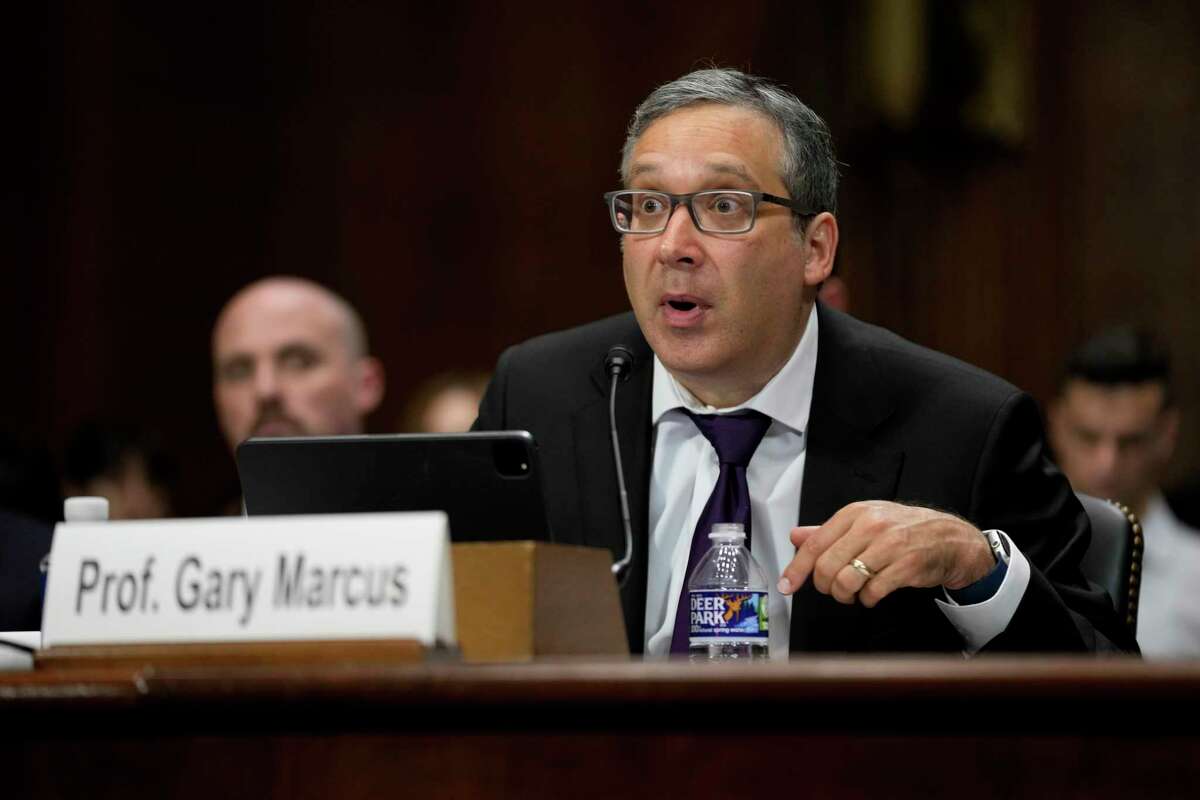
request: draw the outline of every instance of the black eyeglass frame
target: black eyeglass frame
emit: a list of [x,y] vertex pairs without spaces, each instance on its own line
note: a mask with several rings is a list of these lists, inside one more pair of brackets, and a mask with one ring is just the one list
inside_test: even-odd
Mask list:
[[[721,234],[736,234],[749,232],[753,227],[757,219],[757,210],[759,203],[766,202],[788,208],[794,214],[803,218],[815,217],[818,213],[806,209],[794,200],[759,191],[732,189],[705,190],[691,193],[675,194],[654,190],[621,189],[604,193],[603,199],[610,212],[610,220],[617,233],[635,235],[651,235],[662,233],[679,205],[685,205],[691,219],[697,230],[708,233]],[[694,198],[701,195],[736,194],[752,197],[753,202],[749,224],[744,229],[732,230],[713,230],[705,227],[700,223],[693,205]],[[624,230],[617,224],[615,198],[623,194],[649,194],[668,198],[671,203],[662,228],[651,230]]]

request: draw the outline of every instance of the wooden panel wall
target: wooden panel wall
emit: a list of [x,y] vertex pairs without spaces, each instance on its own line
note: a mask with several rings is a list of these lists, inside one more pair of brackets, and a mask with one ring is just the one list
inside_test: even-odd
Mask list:
[[[24,204],[2,280],[11,381],[0,399],[0,426],[59,447],[72,425],[94,412],[140,419],[163,432],[186,465],[180,500],[184,514],[213,512],[234,476],[210,407],[209,328],[224,299],[250,279],[279,271],[307,275],[341,290],[361,308],[390,374],[386,404],[371,421],[374,431],[391,430],[410,387],[446,366],[488,368],[508,343],[623,309],[618,252],[598,197],[616,184],[617,158],[629,112],[650,88],[709,60],[769,74],[787,83],[830,120],[845,168],[842,269],[857,314],[986,367],[1046,398],[1059,360],[1084,329],[1131,313],[1156,319],[1176,343],[1190,423],[1178,474],[1200,468],[1196,291],[1200,181],[1196,181],[1198,13],[1186,2],[1037,4],[1020,22],[1030,64],[1027,135],[1018,147],[989,150],[952,138],[945,147],[882,125],[868,97],[863,32],[877,11],[873,3],[801,4],[779,0],[680,10],[586,4],[552,13],[476,1],[413,7],[388,2],[217,9],[109,2],[29,11],[28,36],[7,59],[23,69],[18,136]],[[930,66],[935,79],[957,68],[940,55]]]

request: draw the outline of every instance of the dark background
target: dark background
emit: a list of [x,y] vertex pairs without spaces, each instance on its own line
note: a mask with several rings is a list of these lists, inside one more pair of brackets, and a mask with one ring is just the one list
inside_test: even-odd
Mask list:
[[220,306],[239,286],[268,273],[296,273],[335,287],[360,308],[389,373],[388,394],[371,430],[393,431],[406,396],[419,381],[447,367],[489,368],[506,344],[625,309],[618,250],[599,198],[616,184],[624,124],[652,86],[711,62],[769,75],[789,86],[829,121],[844,166],[838,270],[849,284],[855,314],[1000,374],[1046,400],[1052,395],[1059,361],[1087,330],[1108,322],[1142,319],[1155,325],[1173,345],[1187,425],[1173,478],[1200,470],[1200,323],[1196,315],[1200,214],[1200,7],[1191,2],[901,2],[792,2],[530,5],[485,2],[277,4],[52,3],[8,17],[1,56],[6,75],[2,387],[0,429],[59,452],[71,427],[94,414],[141,421],[161,432],[183,464],[179,512],[216,512],[235,475],[212,412],[208,336]]

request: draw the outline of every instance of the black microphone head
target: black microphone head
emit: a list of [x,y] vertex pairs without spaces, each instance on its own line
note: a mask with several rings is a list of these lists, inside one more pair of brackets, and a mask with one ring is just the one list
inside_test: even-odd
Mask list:
[[619,375],[623,380],[627,379],[635,364],[634,356],[628,348],[622,345],[614,345],[608,351],[605,358],[605,370],[608,375]]

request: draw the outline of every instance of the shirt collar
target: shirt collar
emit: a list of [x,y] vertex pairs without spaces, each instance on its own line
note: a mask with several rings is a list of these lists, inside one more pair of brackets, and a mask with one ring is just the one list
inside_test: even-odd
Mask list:
[[701,402],[672,376],[655,354],[654,361],[652,397],[652,424],[657,425],[666,413],[676,409],[685,409],[697,413],[728,413],[748,409],[756,410],[800,433],[805,431],[809,419],[818,348],[818,318],[814,306],[810,308],[809,316],[803,335],[789,359],[777,374],[755,395],[736,407],[718,410]]

